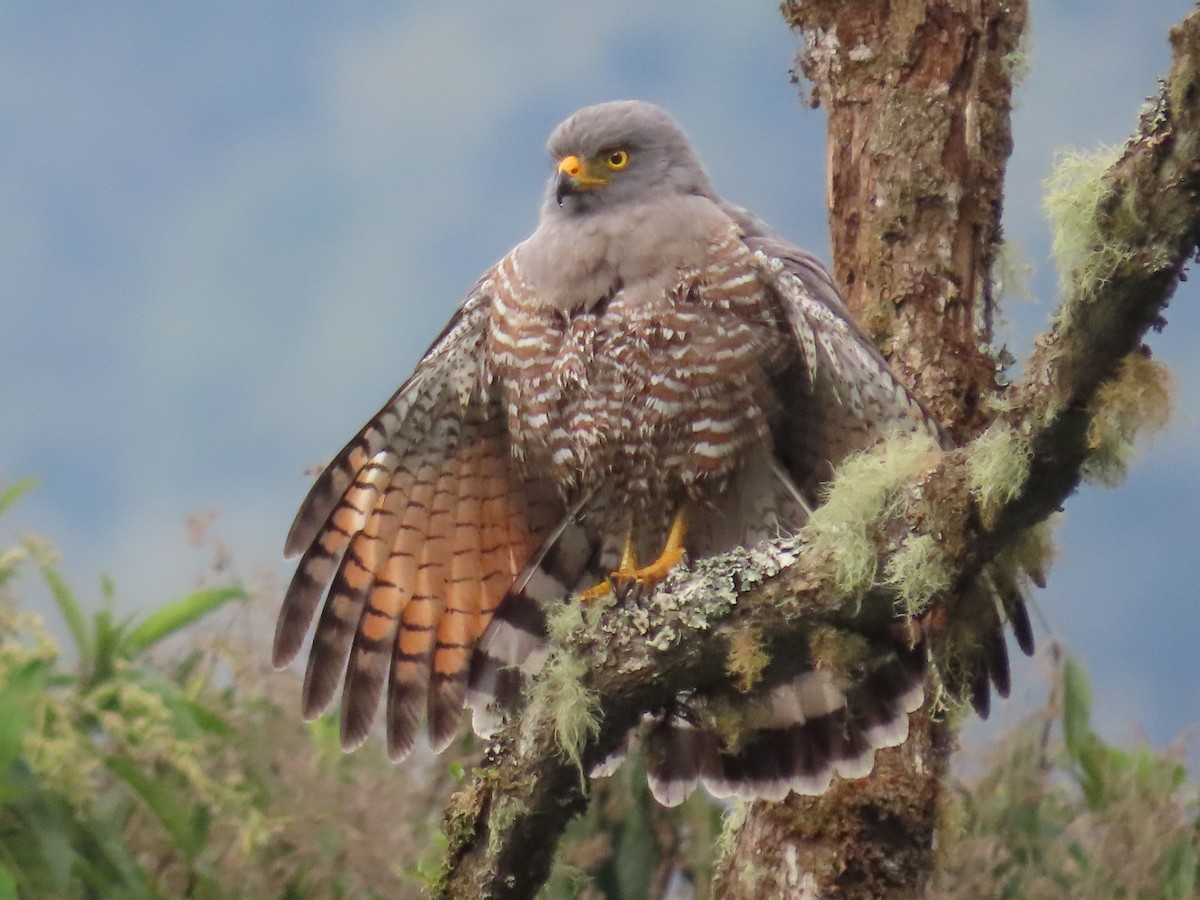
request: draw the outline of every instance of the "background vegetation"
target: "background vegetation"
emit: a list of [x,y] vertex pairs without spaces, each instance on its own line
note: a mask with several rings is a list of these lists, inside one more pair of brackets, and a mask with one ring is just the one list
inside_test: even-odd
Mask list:
[[[98,600],[82,600],[60,575],[52,547],[31,536],[0,551],[0,898],[371,898],[419,896],[440,865],[439,811],[470,759],[469,737],[448,756],[390,767],[377,740],[352,755],[342,755],[332,723],[301,724],[296,709],[298,674],[269,670],[266,631],[277,597],[251,596],[239,585],[204,586],[142,618],[119,620],[112,615],[115,586],[103,582]],[[942,898],[1191,898],[1200,883],[1200,818],[1196,785],[1181,763],[1182,747],[1169,752],[1111,747],[1091,730],[1086,674],[1056,650],[1047,704],[995,747],[981,773],[957,787],[941,836],[941,868],[933,895]],[[679,810],[662,810],[649,798],[635,758],[611,779],[597,782],[589,816],[573,824],[546,897],[634,898],[705,893],[723,825],[740,814],[697,795]],[[49,590],[70,639],[62,647],[24,600],[41,582]],[[23,481],[0,492],[0,513],[11,519],[9,508],[31,484]]]

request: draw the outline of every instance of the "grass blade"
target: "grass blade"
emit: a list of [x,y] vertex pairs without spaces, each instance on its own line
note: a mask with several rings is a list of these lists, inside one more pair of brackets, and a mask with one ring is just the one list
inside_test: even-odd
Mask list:
[[1,492],[0,493],[0,514],[6,510],[27,491],[36,484],[36,479],[32,477],[28,477],[18,481]]
[[65,620],[72,637],[78,657],[86,670],[90,669],[94,661],[94,648],[89,630],[84,616],[77,600],[56,566],[53,551],[39,540],[30,539],[25,542],[30,554],[36,562],[49,589],[53,600]]
[[121,654],[127,658],[133,658],[158,642],[201,619],[230,601],[248,599],[248,594],[243,588],[234,586],[201,589],[151,614],[125,635],[121,647]]

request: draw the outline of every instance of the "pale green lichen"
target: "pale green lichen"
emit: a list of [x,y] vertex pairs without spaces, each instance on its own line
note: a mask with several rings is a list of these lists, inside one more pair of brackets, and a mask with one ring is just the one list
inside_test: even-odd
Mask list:
[[770,662],[770,657],[763,648],[761,634],[756,630],[747,630],[733,634],[725,665],[726,671],[739,691],[746,694],[760,682],[765,669]]
[[582,770],[582,751],[588,740],[598,734],[600,726],[600,710],[598,696],[584,684],[587,667],[586,662],[569,649],[571,637],[581,630],[593,628],[599,613],[594,604],[572,603],[559,604],[547,614],[547,631],[554,648],[539,674],[530,684],[529,708],[532,721],[553,721],[556,742],[563,756]]
[[976,500],[985,526],[993,524],[996,515],[1003,506],[1018,495],[1028,477],[1032,452],[1028,441],[1009,426],[997,422],[992,424],[988,429],[967,447],[967,464],[971,491]]
[[488,817],[488,836],[487,857],[494,860],[503,847],[513,826],[523,814],[524,810],[521,800],[499,792],[494,795]]
[[584,661],[565,650],[558,650],[552,654],[535,686],[531,707],[539,718],[549,716],[554,723],[555,739],[564,757],[582,769],[582,752],[587,741],[600,733],[600,706],[598,696],[582,682],[587,669]]
[[874,583],[878,567],[878,550],[875,539],[875,530],[881,520],[899,511],[905,502],[907,482],[930,463],[930,456],[936,449],[931,438],[921,433],[894,436],[869,450],[853,454],[841,463],[827,489],[825,502],[813,514],[800,534],[817,556],[828,561],[830,582],[842,593],[857,594],[869,589]]
[[1008,301],[1030,301],[1033,296],[1030,284],[1034,271],[1034,266],[1028,260],[1021,246],[1011,238],[1006,237],[998,246],[992,269],[993,275],[993,302],[997,310],[1003,310]]
[[1000,61],[1003,68],[1008,72],[1010,80],[1014,89],[1024,84],[1027,80],[1031,70],[1032,44],[1032,38],[1027,28],[1019,36],[1016,47],[1008,53],[1003,55]]
[[[1119,147],[1103,147],[1089,153],[1073,150],[1061,152],[1045,185],[1044,207],[1053,228],[1052,250],[1059,272],[1063,293],[1072,293],[1085,300],[1092,298],[1126,264],[1138,253],[1141,268],[1163,267],[1170,264],[1169,251],[1145,245],[1142,235],[1145,225],[1135,205],[1138,199],[1134,193],[1115,195],[1104,174],[1120,159],[1123,149]],[[1060,324],[1065,326],[1078,304],[1063,303],[1059,315]]]
[[1130,244],[1113,240],[1098,228],[1101,204],[1110,189],[1103,179],[1104,174],[1121,155],[1121,147],[1102,147],[1090,152],[1074,149],[1060,150],[1051,173],[1044,183],[1045,196],[1042,204],[1052,226],[1052,252],[1058,268],[1061,289],[1065,294],[1075,290],[1085,297],[1090,296],[1110,278],[1115,269],[1132,256]]
[[966,698],[953,695],[946,687],[946,666],[940,663],[936,656],[930,660],[937,676],[927,680],[927,684],[932,683],[932,696],[927,699],[924,707],[928,715],[936,722],[949,723],[953,729],[955,722],[960,721],[970,707]]
[[820,624],[812,629],[808,638],[809,652],[816,668],[827,669],[848,677],[854,677],[866,662],[871,659],[871,649],[867,639],[858,633]]
[[1129,463],[1135,455],[1137,437],[1142,436],[1151,437],[1164,428],[1169,419],[1173,403],[1174,385],[1172,375],[1166,367],[1142,353],[1134,353],[1126,357],[1116,378],[1101,386],[1094,399],[1087,437],[1090,451],[1083,468],[1084,477],[1091,481],[1111,486],[1123,481]]
[[952,574],[947,556],[932,536],[924,534],[915,534],[906,538],[898,551],[891,556],[885,569],[885,582],[896,590],[898,602],[909,617],[918,615],[926,609],[935,596],[950,586]]
[[1014,584],[1021,585],[1027,580],[1040,587],[1044,587],[1055,555],[1053,532],[1061,518],[1060,514],[1054,514],[1045,520],[1022,530],[1010,538],[995,560],[993,565],[1003,574],[1010,578]]
[[678,641],[679,635],[676,629],[672,625],[667,625],[655,632],[655,634],[647,639],[646,646],[650,648],[661,652],[666,650]]
[[615,596],[611,593],[589,602],[575,601],[557,604],[548,607],[546,613],[548,637],[551,643],[561,646],[566,645],[576,633],[583,631],[593,632],[598,626],[601,614],[615,603]]
[[714,844],[714,868],[719,868],[723,860],[735,849],[737,836],[746,818],[748,807],[748,803],[734,797],[722,819],[720,832]]

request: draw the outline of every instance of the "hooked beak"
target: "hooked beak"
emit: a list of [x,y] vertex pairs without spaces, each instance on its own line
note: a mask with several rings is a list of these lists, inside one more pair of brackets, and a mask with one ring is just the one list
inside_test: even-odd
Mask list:
[[608,184],[608,179],[591,171],[577,156],[572,155],[564,158],[558,163],[555,193],[557,203],[561,207],[566,196],[588,191],[594,188]]

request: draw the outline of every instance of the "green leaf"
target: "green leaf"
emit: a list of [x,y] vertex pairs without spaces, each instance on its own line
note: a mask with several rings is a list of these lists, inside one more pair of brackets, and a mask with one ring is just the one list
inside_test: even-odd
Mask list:
[[1063,721],[1064,735],[1068,751],[1072,757],[1079,759],[1092,734],[1090,726],[1090,713],[1091,697],[1087,677],[1081,666],[1072,657],[1066,657],[1063,675]]
[[0,493],[0,513],[2,513],[18,500],[22,495],[36,484],[36,479],[32,477],[28,477],[18,481]]
[[207,733],[222,737],[232,737],[233,729],[228,720],[209,707],[198,701],[177,697],[175,702],[191,716],[198,728]]
[[1078,765],[1077,780],[1084,794],[1088,807],[1093,810],[1099,810],[1105,807],[1110,799],[1108,795],[1108,774],[1110,770],[1110,757],[1107,746],[1093,734],[1089,733],[1081,739],[1074,755]]
[[1193,842],[1185,841],[1174,844],[1168,849],[1164,858],[1164,875],[1163,896],[1172,900],[1189,900],[1196,896],[1197,878],[1200,873],[1200,851]]
[[206,616],[224,604],[234,600],[244,600],[248,598],[247,592],[239,586],[227,586],[200,590],[157,611],[146,618],[124,637],[120,650],[123,657],[132,659],[155,644]]
[[9,672],[5,681],[0,688],[0,773],[6,772],[20,753],[36,695],[44,689],[48,664],[42,660],[31,660],[24,665]]
[[181,693],[174,684],[164,682],[155,677],[135,672],[130,675],[140,686],[158,695],[173,717],[173,726],[176,734],[189,740],[199,738],[201,731],[221,737],[229,737],[234,731],[227,720],[210,707]]
[[106,681],[112,677],[120,649],[131,620],[128,619],[115,623],[110,609],[104,608],[96,612],[93,618],[93,654],[89,671],[89,681],[94,684]]
[[16,881],[8,868],[0,864],[0,900],[18,900]]
[[193,811],[177,792],[171,790],[163,780],[150,777],[132,761],[123,757],[107,756],[104,761],[109,770],[132,788],[169,833],[176,848],[191,861],[204,847],[204,834],[196,831],[197,820]]
[[52,598],[66,622],[72,637],[78,657],[86,670],[93,668],[95,648],[81,609],[73,593],[57,569],[51,550],[39,541],[27,539],[26,547],[36,562],[51,593]]
[[639,789],[634,791],[633,799],[624,814],[616,841],[614,865],[617,884],[621,897],[647,897],[659,862],[659,849],[654,833],[647,816],[647,808],[652,801],[641,791],[639,782]]

